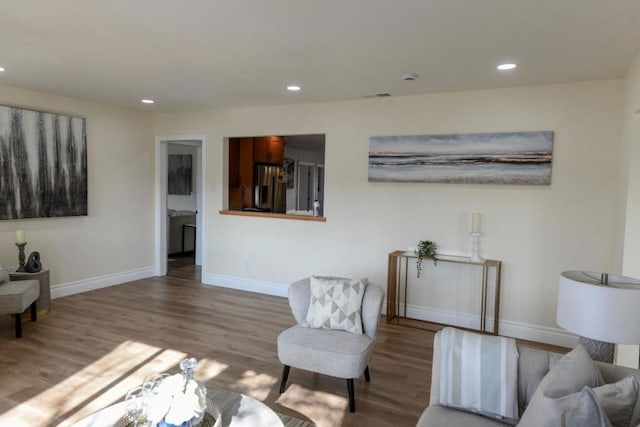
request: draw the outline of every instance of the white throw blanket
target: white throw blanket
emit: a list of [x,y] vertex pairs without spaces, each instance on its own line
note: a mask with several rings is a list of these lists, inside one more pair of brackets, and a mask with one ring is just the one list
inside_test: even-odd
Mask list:
[[441,368],[440,373],[440,404],[480,413],[492,417],[496,417],[515,424],[518,418],[517,368],[518,354],[515,340],[510,338],[483,335],[451,328],[445,328],[440,333]]

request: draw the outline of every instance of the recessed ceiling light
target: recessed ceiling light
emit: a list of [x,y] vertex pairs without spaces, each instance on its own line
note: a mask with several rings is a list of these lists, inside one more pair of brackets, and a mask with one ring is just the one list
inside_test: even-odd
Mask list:
[[152,104],[156,101],[149,99],[142,99],[141,102],[147,104]]
[[0,72],[4,72],[6,70],[4,68],[0,66]]
[[505,63],[497,66],[497,69],[500,70],[511,70],[516,68],[517,66],[517,64],[513,63]]
[[301,89],[301,87],[297,85],[289,85],[285,88],[289,91],[300,91]]

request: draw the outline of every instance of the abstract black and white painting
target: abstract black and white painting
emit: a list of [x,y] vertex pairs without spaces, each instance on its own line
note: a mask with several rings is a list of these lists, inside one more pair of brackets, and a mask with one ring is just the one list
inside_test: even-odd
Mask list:
[[188,154],[170,154],[168,157],[168,194],[183,195],[190,195],[192,190],[192,155]]
[[0,106],[0,220],[87,215],[87,143],[85,118],[42,112],[7,106]]
[[551,173],[553,138],[553,131],[535,131],[533,132],[512,132],[436,135],[370,137],[368,177],[369,181],[396,182],[467,183],[476,184],[506,184],[549,185],[551,181]]

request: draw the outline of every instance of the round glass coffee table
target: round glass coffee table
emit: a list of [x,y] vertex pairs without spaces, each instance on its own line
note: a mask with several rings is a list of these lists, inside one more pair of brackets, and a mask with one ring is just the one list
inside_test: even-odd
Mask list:
[[[246,395],[230,391],[222,390],[208,389],[207,394],[207,399],[213,401],[220,411],[222,415],[222,427],[284,427],[280,418],[276,413],[263,403]],[[117,426],[125,411],[125,402],[120,402],[103,409],[87,417],[74,424],[73,427],[98,427]]]

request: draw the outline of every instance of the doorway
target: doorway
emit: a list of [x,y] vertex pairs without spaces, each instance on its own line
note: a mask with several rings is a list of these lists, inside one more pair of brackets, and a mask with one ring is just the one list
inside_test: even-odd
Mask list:
[[[324,165],[300,161],[298,164],[298,177],[297,200],[296,209],[306,211],[313,211],[317,209],[316,215],[320,216],[324,216]],[[317,208],[315,207],[317,203]]]
[[314,193],[314,164],[305,162],[298,162],[298,196],[296,209],[307,211],[313,209]]
[[[176,247],[180,247],[180,255],[192,255],[191,262],[187,263],[185,257],[181,256],[176,266],[178,276],[184,276],[201,282],[201,273],[206,255],[206,248],[203,237],[206,229],[206,216],[201,214],[204,203],[204,186],[206,147],[204,135],[173,135],[156,137],[156,195],[155,217],[156,221],[155,236],[155,272],[157,276],[168,275],[169,253],[176,254]],[[190,154],[190,160],[193,171],[191,191],[187,194],[175,195],[169,195],[169,153],[179,153],[183,156]],[[171,257],[175,260],[179,257]]]

